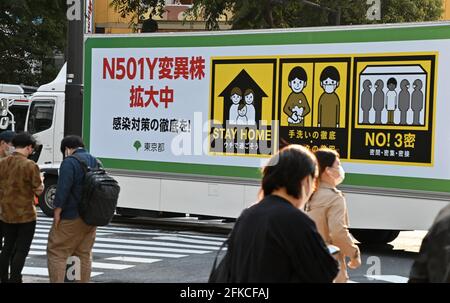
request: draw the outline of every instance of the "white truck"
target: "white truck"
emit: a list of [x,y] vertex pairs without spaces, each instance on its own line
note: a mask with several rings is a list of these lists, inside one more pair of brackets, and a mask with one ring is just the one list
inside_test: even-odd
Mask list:
[[27,87],[26,86],[27,90],[24,89],[24,86],[15,84],[0,84],[0,101],[1,103],[0,108],[2,108],[0,115],[0,131],[6,130],[21,131],[25,130],[25,122],[30,102],[29,98],[31,94],[36,90],[31,87]]
[[[106,167],[118,180],[122,188],[117,213],[130,216],[170,214],[174,213],[235,219],[244,208],[256,201],[260,179],[260,168],[282,144],[302,144],[313,150],[325,146],[339,151],[347,176],[341,188],[346,195],[353,234],[359,241],[384,243],[394,240],[400,230],[427,230],[437,212],[450,202],[450,135],[447,122],[450,114],[449,92],[446,84],[450,79],[450,23],[413,24],[195,33],[171,33],[132,35],[87,35],[85,41],[83,138],[90,152],[101,159]],[[62,70],[55,81],[39,88],[32,98],[26,126],[44,145],[39,162],[45,174],[46,193],[41,197],[41,208],[50,215],[61,154],[58,147],[63,135],[65,70]],[[302,101],[295,107],[287,104],[293,95],[303,93]],[[291,81],[296,78],[303,81],[301,89],[293,90]]]

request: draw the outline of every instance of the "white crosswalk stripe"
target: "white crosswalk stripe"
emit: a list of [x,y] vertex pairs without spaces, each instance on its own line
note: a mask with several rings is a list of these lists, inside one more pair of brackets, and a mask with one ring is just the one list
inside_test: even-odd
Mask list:
[[[48,276],[48,270],[47,268],[39,267],[31,267],[25,266],[23,270],[22,271],[22,275],[44,276]],[[94,277],[103,274],[103,272],[91,272],[91,277]]]
[[[92,277],[116,270],[124,270],[132,268],[140,264],[150,264],[172,259],[184,258],[189,256],[217,252],[226,237],[211,236],[186,232],[167,232],[156,230],[146,230],[129,227],[125,227],[114,225],[103,227],[98,227],[96,239],[93,249],[94,259],[92,263],[93,270],[98,269],[102,270],[92,272]],[[48,277],[48,268],[36,265],[36,260],[45,260],[48,236],[52,223],[53,219],[46,217],[42,213],[38,213],[38,220],[34,237],[26,263],[23,271],[23,275]]]
[[119,257],[114,257],[106,258],[106,260],[118,261],[136,263],[148,263],[148,264],[161,261],[161,259],[140,258],[138,257],[129,257],[121,256]]
[[[100,242],[119,243],[123,244],[146,245],[151,245],[171,247],[184,248],[189,249],[189,248],[193,249],[197,249],[211,251],[215,251],[220,249],[220,246],[195,245],[176,243],[166,242],[162,241],[142,240],[120,239],[110,238],[96,237],[96,242]],[[48,238],[48,234],[40,232],[35,234],[35,238]],[[180,240],[175,240],[178,241]]]
[[[183,249],[156,247],[139,246],[133,245],[110,244],[98,243],[97,241],[94,245],[94,248],[113,248],[128,249],[132,249],[141,251],[157,251],[175,253],[181,253],[204,254],[209,252],[211,251],[203,250]],[[33,239],[33,243],[47,244],[47,240]],[[41,235],[34,235],[38,237]]]
[[[112,227],[97,227],[97,234],[100,232],[106,232],[110,233],[111,232],[123,234],[143,235],[154,236],[173,236],[173,233],[151,232],[147,232],[137,229],[130,228]],[[177,236],[196,239],[201,239],[215,241],[222,241],[226,240],[226,238],[211,236],[202,236],[185,234],[180,232]],[[44,223],[40,222],[40,229],[49,231],[52,223]]]
[[365,275],[366,278],[370,280],[378,280],[386,282],[395,283],[406,283],[408,282],[408,278],[406,277],[395,275]]
[[113,263],[94,262],[92,262],[92,268],[107,269],[118,269],[120,270],[134,267],[134,265],[115,264]]
[[223,242],[215,241],[198,240],[194,239],[187,239],[180,236],[159,236],[161,237],[157,237],[154,239],[162,240],[166,240],[182,242],[192,243],[208,245],[215,245],[220,246],[222,243]]

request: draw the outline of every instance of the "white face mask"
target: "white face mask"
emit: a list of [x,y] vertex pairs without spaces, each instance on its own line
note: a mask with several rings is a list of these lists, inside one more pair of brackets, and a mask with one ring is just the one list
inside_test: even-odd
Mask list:
[[6,155],[8,156],[13,154],[15,150],[15,147],[13,146],[8,146],[8,147],[5,151]]
[[325,84],[327,85],[323,85],[323,87],[326,93],[329,94],[333,93],[334,92],[336,88],[336,84]]
[[340,184],[344,181],[345,177],[345,172],[342,166],[339,166],[338,171],[339,171],[339,175],[336,181],[338,186]]

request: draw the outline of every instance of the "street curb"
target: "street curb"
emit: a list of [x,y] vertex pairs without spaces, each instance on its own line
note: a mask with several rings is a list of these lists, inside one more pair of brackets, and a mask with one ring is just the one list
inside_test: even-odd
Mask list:
[[186,230],[198,231],[210,233],[217,233],[228,234],[232,229],[235,223],[231,223],[217,222],[221,220],[199,220],[198,218],[192,217],[188,218],[184,217],[178,218],[152,218],[144,217],[126,218],[119,216],[115,216],[112,221],[114,223],[123,223],[137,225],[141,227],[147,228],[151,228],[160,227],[178,229],[182,228]]

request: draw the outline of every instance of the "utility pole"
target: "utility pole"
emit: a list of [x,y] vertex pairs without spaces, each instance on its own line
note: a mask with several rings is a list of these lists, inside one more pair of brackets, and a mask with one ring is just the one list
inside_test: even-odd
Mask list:
[[84,24],[85,20],[84,15],[84,0],[67,0],[68,9],[67,11],[68,23],[67,42],[68,40],[67,51],[67,76],[65,90],[65,108],[64,131],[64,136],[69,135],[82,135],[83,94],[83,66]]

